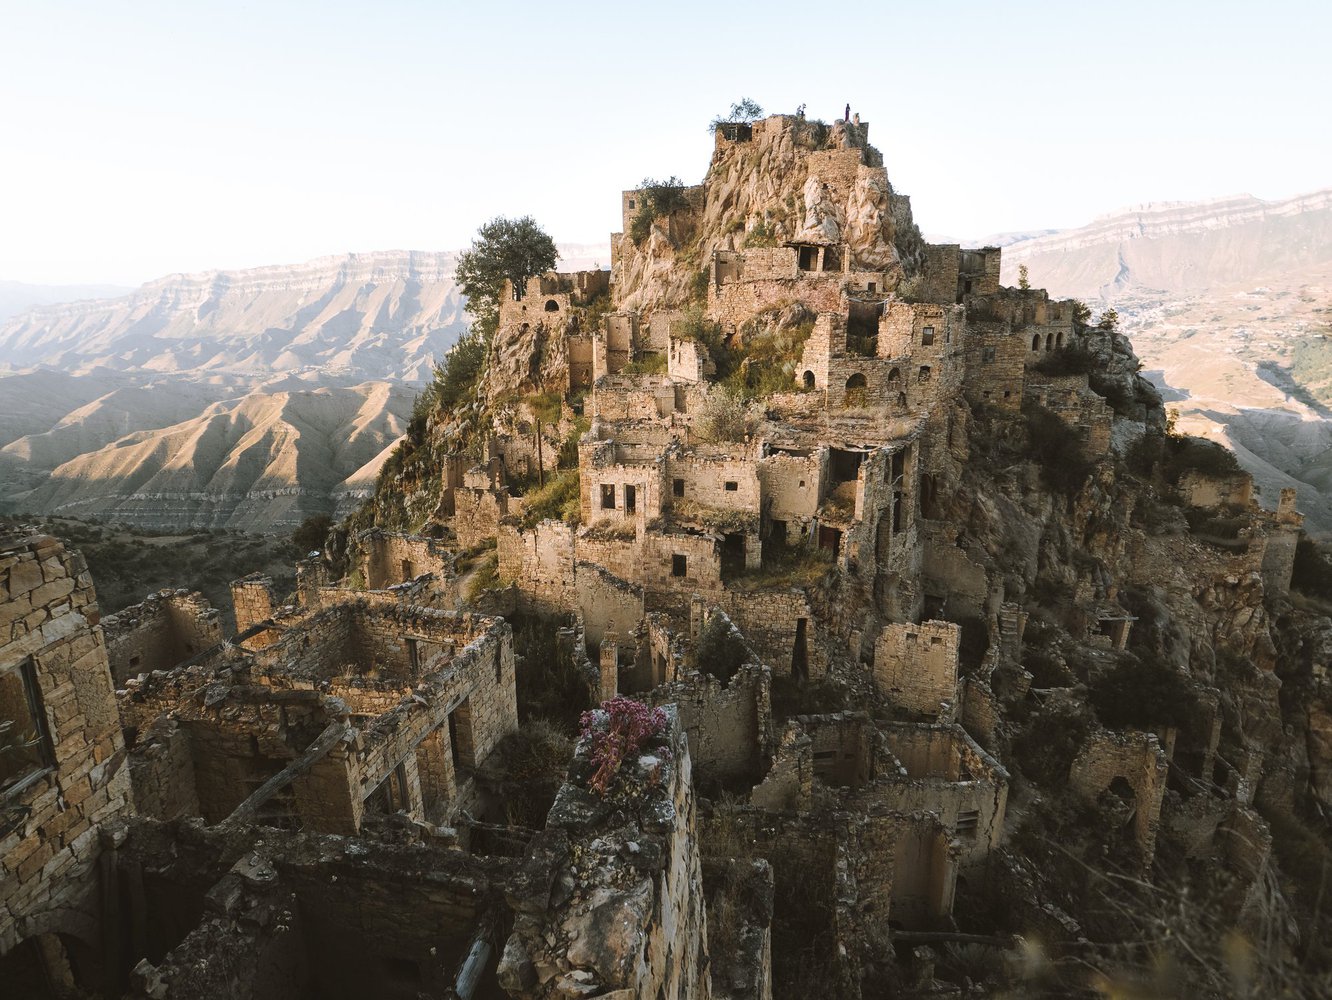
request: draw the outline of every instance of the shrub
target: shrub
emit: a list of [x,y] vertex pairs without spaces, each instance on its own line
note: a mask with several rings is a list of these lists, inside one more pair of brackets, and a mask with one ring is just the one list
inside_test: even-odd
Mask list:
[[574,662],[569,647],[561,645],[557,637],[559,627],[568,623],[567,619],[516,614],[508,618],[514,630],[514,650],[522,659],[516,673],[516,692],[519,716],[524,726],[532,719],[547,719],[569,735],[574,735],[581,715],[591,704],[591,678],[585,675]]
[[1292,586],[1307,596],[1332,601],[1332,561],[1318,545],[1302,533],[1296,548],[1292,581]]
[[777,247],[778,241],[775,233],[764,221],[753,227],[746,236],[744,243],[744,248],[762,248]]
[[615,782],[625,761],[633,759],[665,734],[668,717],[662,708],[653,709],[642,703],[623,696],[617,696],[602,703],[600,710],[585,712],[580,720],[580,736],[590,741],[590,758],[595,770],[588,783],[591,790],[604,797]]
[[1057,415],[1037,404],[1030,404],[1023,409],[1032,458],[1040,465],[1042,481],[1049,490],[1071,497],[1083,487],[1091,472],[1092,464],[1084,457],[1082,435],[1064,423]]
[[558,424],[562,414],[562,395],[557,391],[549,391],[528,397],[526,401],[529,408],[537,419],[546,424]]
[[1151,729],[1157,726],[1188,726],[1198,712],[1198,697],[1188,679],[1178,671],[1166,665],[1146,663],[1135,656],[1124,660],[1091,683],[1090,700],[1101,722],[1108,727],[1119,729],[1130,728]]
[[701,407],[695,427],[701,437],[712,442],[742,442],[753,434],[762,416],[762,408],[731,388],[714,386],[708,393]]
[[1075,706],[1057,705],[1043,710],[1032,717],[1027,727],[1013,742],[1013,754],[1027,776],[1039,784],[1053,788],[1063,787],[1066,783],[1072,761],[1085,742],[1091,728],[1090,719]]
[[628,364],[620,370],[620,374],[661,374],[667,371],[667,360],[665,354],[657,353],[646,354],[642,357]]
[[1089,374],[1101,366],[1099,360],[1093,352],[1078,344],[1069,344],[1047,354],[1032,366],[1033,371],[1048,375],[1066,375]]
[[298,558],[305,558],[311,551],[324,549],[326,536],[334,524],[332,518],[325,514],[317,514],[306,518],[293,533],[292,538],[293,548]]
[[580,483],[577,467],[558,471],[541,486],[527,495],[522,524],[522,528],[529,529],[544,519],[562,520],[570,524],[577,524],[581,518],[581,512],[579,491]]
[[1161,472],[1168,483],[1177,484],[1184,474],[1191,470],[1207,475],[1222,476],[1241,471],[1234,453],[1223,446],[1203,438],[1175,435],[1170,435],[1166,442],[1166,454]]
[[764,110],[758,103],[747,97],[743,97],[737,102],[733,103],[727,113],[717,116],[710,122],[709,131],[715,132],[720,126],[732,124],[749,124],[764,116]]
[[630,238],[636,244],[640,244],[649,234],[652,224],[656,219],[669,216],[688,207],[684,183],[680,178],[673,176],[663,181],[647,178],[642,181],[638,189],[639,208],[630,225]]
[[444,410],[452,410],[473,388],[484,368],[489,348],[489,341],[478,327],[473,327],[463,334],[446,355],[443,362],[435,364],[433,384],[425,391],[430,403]]

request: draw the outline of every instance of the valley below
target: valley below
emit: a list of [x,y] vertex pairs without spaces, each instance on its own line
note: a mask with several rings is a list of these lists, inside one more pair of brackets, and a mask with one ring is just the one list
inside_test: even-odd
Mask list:
[[1004,251],[1004,283],[1017,284],[1023,263],[1033,285],[1048,287],[1052,294],[1079,296],[1096,312],[1113,307],[1143,364],[1143,372],[1162,392],[1182,431],[1215,440],[1234,450],[1242,466],[1253,475],[1262,505],[1274,506],[1281,488],[1295,486],[1310,535],[1332,535],[1332,192],[1325,191],[1279,203],[1243,197],[1183,205],[1152,205],[1100,219],[1080,229],[1012,242]]

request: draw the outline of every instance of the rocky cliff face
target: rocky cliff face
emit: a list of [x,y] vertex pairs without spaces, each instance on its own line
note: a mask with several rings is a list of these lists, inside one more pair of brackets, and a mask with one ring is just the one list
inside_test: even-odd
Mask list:
[[752,140],[739,143],[719,142],[701,189],[693,189],[689,207],[657,222],[640,245],[626,236],[619,237],[613,279],[617,308],[642,310],[683,304],[691,298],[698,269],[707,265],[714,251],[754,246],[775,246],[785,241],[848,244],[852,270],[898,270],[905,275],[916,271],[922,240],[911,216],[909,199],[895,194],[879,155],[867,142],[868,127],[838,121],[832,125],[790,116],[776,116],[754,124]]

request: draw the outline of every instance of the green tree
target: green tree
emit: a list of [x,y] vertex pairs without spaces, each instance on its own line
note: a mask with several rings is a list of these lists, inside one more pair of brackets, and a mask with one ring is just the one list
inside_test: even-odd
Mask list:
[[1027,264],[1021,264],[1019,267],[1019,278],[1018,287],[1023,290],[1030,290],[1029,272]]
[[293,533],[292,538],[293,547],[298,558],[304,558],[312,551],[324,549],[325,540],[333,524],[332,518],[325,514],[316,514],[306,518]]
[[676,176],[672,176],[663,181],[645,177],[638,188],[640,208],[631,223],[630,238],[636,244],[640,244],[649,233],[653,221],[688,207],[684,182]]
[[1112,307],[1106,309],[1099,318],[1098,327],[1104,330],[1115,330],[1118,326],[1119,316],[1116,309]]
[[482,225],[470,248],[460,255],[454,277],[467,300],[467,309],[473,316],[483,338],[487,341],[498,323],[499,306],[505,279],[520,289],[529,278],[550,270],[559,258],[553,239],[529,216],[516,219],[498,217]]
[[740,101],[732,104],[729,113],[715,117],[710,125],[710,130],[715,132],[718,127],[727,124],[748,124],[764,116],[764,110],[758,103],[747,97],[743,97]]

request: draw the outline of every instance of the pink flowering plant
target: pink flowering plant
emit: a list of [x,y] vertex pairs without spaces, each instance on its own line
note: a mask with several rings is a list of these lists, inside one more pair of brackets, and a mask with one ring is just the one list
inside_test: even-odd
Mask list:
[[[667,715],[661,707],[653,709],[638,701],[622,696],[617,696],[602,703],[601,710],[585,711],[580,718],[581,735],[590,740],[591,762],[596,769],[589,781],[589,788],[604,797],[613,785],[624,762],[635,760],[643,749],[663,736],[667,727]],[[659,750],[658,756],[668,756]]]

